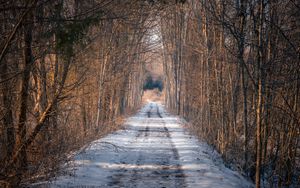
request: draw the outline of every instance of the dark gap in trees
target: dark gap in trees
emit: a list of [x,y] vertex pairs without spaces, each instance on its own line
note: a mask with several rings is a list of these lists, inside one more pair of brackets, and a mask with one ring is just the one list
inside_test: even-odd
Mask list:
[[143,90],[150,90],[157,89],[161,92],[163,89],[163,81],[161,77],[156,78],[158,79],[152,79],[154,78],[150,75],[148,75],[145,80],[143,87]]

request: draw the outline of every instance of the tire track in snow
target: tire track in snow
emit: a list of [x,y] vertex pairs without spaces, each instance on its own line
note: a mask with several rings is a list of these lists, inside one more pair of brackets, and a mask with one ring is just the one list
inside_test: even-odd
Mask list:
[[[137,161],[136,160],[137,169],[135,169],[134,168],[133,173],[130,180],[128,180],[130,181],[128,182],[132,184],[132,187],[137,187],[137,182],[139,179],[139,175],[138,170],[142,163],[141,162],[144,156],[139,153],[139,155]],[[149,131],[148,120],[147,118],[146,123],[146,127],[144,131],[143,130],[144,134],[144,140],[148,138],[149,134]],[[149,118],[150,118],[151,114],[152,105],[150,109],[147,113],[148,114],[148,118]]]
[[[185,175],[183,170],[182,169],[181,165],[179,161],[179,155],[178,151],[173,142],[169,131],[165,124],[165,121],[163,121],[164,129],[165,132],[167,137],[169,138],[171,146],[171,150],[172,150],[173,157],[176,161],[177,164],[175,166],[175,186],[179,188],[184,187],[186,187],[185,182]],[[159,108],[157,104],[157,115],[161,118],[163,118],[160,112],[159,113]]]
[[[131,176],[135,176],[130,174],[133,172],[131,172],[125,168],[122,168],[116,171],[118,172],[108,178],[110,179],[108,185],[108,186],[119,187],[127,187],[126,184],[126,180],[124,180],[128,174]],[[138,142],[138,140],[145,132],[145,136],[148,135],[149,128],[150,127],[146,126],[146,129],[139,129],[138,128],[137,133],[134,138],[131,142],[131,144]],[[151,115],[151,112],[152,106],[151,104],[149,112],[148,110],[147,113],[148,119]],[[124,160],[120,162],[124,165],[129,164],[125,161],[127,160]],[[135,163],[138,164],[139,162],[139,157]],[[145,116],[145,122],[147,125],[147,120]],[[134,172],[133,173],[134,175]]]
[[[119,169],[117,173],[110,177],[111,180],[110,181],[108,184],[108,186],[127,187],[136,187],[134,183],[135,182],[138,180],[138,171],[137,169],[133,169],[132,173],[128,170],[124,168],[125,169]],[[144,129],[139,129],[138,128],[137,133],[133,141],[132,140],[132,144],[137,143],[138,143],[141,138],[144,140],[144,138],[143,137],[147,138],[149,134],[149,131],[148,120],[145,116],[145,120],[146,128]],[[135,163],[137,166],[138,167],[141,165],[142,155],[139,154],[139,155]],[[151,116],[152,104],[147,112],[147,117],[150,118]],[[121,163],[125,165],[128,164],[125,160]],[[128,182],[131,183],[133,183],[133,185],[128,186]],[[126,176],[130,176],[129,177],[129,181],[125,179],[127,178],[128,179]],[[144,135],[142,138],[143,133]]]
[[[182,188],[186,187],[185,184],[185,176],[180,164],[179,159],[179,155],[177,150],[173,142],[169,131],[167,127],[164,119],[159,110],[158,104],[153,109],[152,104],[147,112],[147,117],[145,122],[145,128],[139,129],[135,139],[135,143],[147,144],[151,145],[151,139],[158,137],[158,141],[162,141],[162,144],[166,147],[165,151],[160,152],[153,149],[153,151],[160,160],[155,160],[153,165],[157,166],[157,169],[144,169],[144,166],[146,166],[150,163],[151,165],[151,159],[145,154],[146,147],[134,152],[138,153],[136,161],[134,162],[135,168],[128,170],[121,170],[110,179],[114,180],[108,185],[120,187],[140,187],[143,180],[147,181],[151,180],[153,182],[157,181],[155,187],[167,187]],[[150,130],[149,123],[159,124],[159,125]]]

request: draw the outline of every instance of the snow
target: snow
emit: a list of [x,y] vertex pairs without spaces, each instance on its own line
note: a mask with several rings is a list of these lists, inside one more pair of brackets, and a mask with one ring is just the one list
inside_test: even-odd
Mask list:
[[244,188],[253,187],[253,184],[248,181],[237,172],[231,170],[225,167],[222,161],[216,152],[204,142],[200,142],[197,138],[189,134],[187,130],[182,126],[182,121],[179,117],[168,114],[161,103],[149,102],[134,116],[128,119],[125,125],[125,129],[117,131],[101,139],[95,141],[86,149],[75,156],[70,167],[68,175],[58,177],[50,182],[40,182],[32,185],[31,187],[139,187],[143,188],[184,187],[211,188],[217,187],[230,188]]

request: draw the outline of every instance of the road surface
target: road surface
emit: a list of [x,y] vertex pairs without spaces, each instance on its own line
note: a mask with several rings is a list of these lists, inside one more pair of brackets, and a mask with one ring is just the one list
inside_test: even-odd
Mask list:
[[82,152],[75,156],[70,167],[68,175],[59,177],[55,180],[49,183],[42,182],[33,185],[33,187],[98,187],[159,188],[183,188],[187,187],[208,188],[234,188],[253,187],[253,185],[246,180],[239,174],[225,167],[217,153],[210,147],[206,144],[197,140],[194,136],[191,135],[183,128],[180,117],[169,115],[161,104],[153,102],[149,102],[133,117],[128,118],[123,130],[117,131],[101,139],[95,141],[87,148]]

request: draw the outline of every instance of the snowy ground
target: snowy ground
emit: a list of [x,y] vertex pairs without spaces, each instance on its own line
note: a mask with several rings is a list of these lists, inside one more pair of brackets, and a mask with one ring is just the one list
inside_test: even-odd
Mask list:
[[165,187],[176,188],[192,187],[203,188],[234,188],[253,187],[253,185],[246,180],[239,174],[225,167],[214,151],[204,143],[198,141],[195,137],[190,135],[182,126],[179,118],[171,115],[166,112],[162,105],[153,102],[149,102],[134,116],[127,120],[124,130],[120,130],[92,143],[90,147],[74,157],[70,170],[70,175],[58,177],[57,179],[49,183],[42,182],[31,186],[34,187],[134,187],[161,188]]

